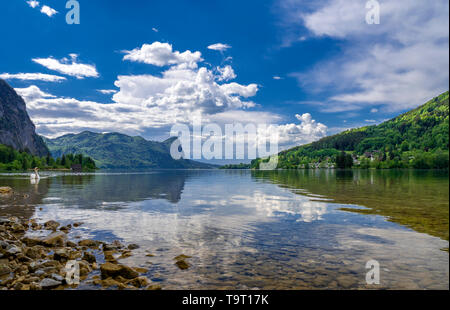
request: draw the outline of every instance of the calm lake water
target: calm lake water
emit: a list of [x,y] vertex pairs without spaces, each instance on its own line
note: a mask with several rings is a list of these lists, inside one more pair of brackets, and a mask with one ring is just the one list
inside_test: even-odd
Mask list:
[[[26,175],[0,175],[0,186],[12,186],[15,191],[31,195],[24,201],[0,201],[0,216],[13,215],[28,218],[36,218],[40,221],[56,220],[63,224],[82,221],[83,225],[71,231],[68,236],[74,240],[86,238],[108,241],[119,240],[125,243],[136,243],[141,247],[133,251],[134,255],[121,261],[127,265],[149,268],[146,276],[166,289],[355,289],[449,289],[449,189],[448,172],[426,171],[346,171],[324,170],[296,171],[236,171],[209,170],[205,171],[157,171],[142,173],[102,173],[79,175],[47,174],[36,184],[32,185]],[[366,285],[366,262],[370,260],[377,260],[380,265],[380,285]],[[193,256],[187,260],[192,266],[186,270],[179,270],[172,259],[181,254]],[[79,288],[98,288],[83,283]]]

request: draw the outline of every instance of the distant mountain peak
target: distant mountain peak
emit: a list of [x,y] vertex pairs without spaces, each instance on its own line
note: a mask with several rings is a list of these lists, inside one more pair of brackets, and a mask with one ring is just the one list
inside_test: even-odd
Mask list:
[[151,168],[178,169],[202,169],[215,168],[218,166],[187,160],[174,160],[169,153],[170,145],[177,137],[172,137],[162,142],[153,141],[149,141],[139,136],[130,136],[120,133],[115,132],[107,133],[95,133],[86,131],[78,134],[65,135],[54,139],[45,139],[48,146],[54,157],[59,157],[64,154],[73,153],[81,153],[92,158],[100,168],[123,169],[147,169]]

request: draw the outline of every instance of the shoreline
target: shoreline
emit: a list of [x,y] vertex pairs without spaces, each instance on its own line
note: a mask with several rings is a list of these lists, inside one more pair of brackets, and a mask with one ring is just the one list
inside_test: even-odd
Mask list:
[[[63,226],[52,220],[40,224],[36,219],[22,219],[12,216],[10,217],[0,217],[0,290],[16,290],[75,289],[81,286],[85,289],[104,289],[109,288],[133,290],[139,289],[152,290],[160,290],[161,286],[150,281],[145,275],[149,270],[138,267],[130,267],[120,263],[121,259],[129,257],[133,255],[132,251],[140,247],[135,244],[124,245],[118,239],[110,243],[90,239],[86,239],[75,242],[69,239],[67,235],[72,228],[80,226],[84,223],[76,222]],[[181,255],[176,262],[180,269],[189,266]],[[2,187],[2,197],[9,195],[14,195],[13,189]],[[45,232],[45,237],[38,237],[32,236],[32,232]],[[79,282],[75,276],[79,275]]]

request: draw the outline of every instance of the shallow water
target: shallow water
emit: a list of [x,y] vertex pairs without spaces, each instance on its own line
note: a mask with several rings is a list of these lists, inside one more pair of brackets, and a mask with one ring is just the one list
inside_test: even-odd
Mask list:
[[[449,211],[448,172],[398,171],[344,171],[324,170],[267,172],[208,170],[204,171],[158,171],[143,173],[103,173],[78,175],[48,174],[33,186],[26,175],[0,175],[0,186],[12,186],[16,191],[30,195],[26,199],[13,201],[0,199],[0,216],[11,214],[27,218],[36,218],[41,221],[56,220],[63,224],[82,221],[83,225],[70,231],[69,237],[74,239],[87,238],[109,241],[117,240],[140,245],[133,256],[120,261],[128,265],[148,268],[147,277],[167,289],[380,289],[449,289],[448,223]],[[380,285],[366,285],[366,262],[370,260],[377,260],[380,265]],[[192,266],[187,270],[179,270],[172,259],[181,254],[193,256],[187,260]],[[80,288],[97,288],[83,283]]]

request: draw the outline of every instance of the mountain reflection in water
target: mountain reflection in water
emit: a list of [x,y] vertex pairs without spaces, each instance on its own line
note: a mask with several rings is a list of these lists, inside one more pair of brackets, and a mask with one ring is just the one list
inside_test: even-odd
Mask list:
[[[365,283],[365,263],[372,258],[378,260],[382,268],[380,288],[448,288],[448,254],[440,249],[448,247],[448,176],[437,173],[369,171],[342,171],[327,170],[305,171],[212,171],[157,171],[139,174],[101,173],[93,175],[55,175],[38,184],[39,193],[34,203],[37,207],[31,215],[41,221],[56,220],[63,224],[80,221],[85,224],[70,231],[69,238],[90,238],[108,241],[118,239],[126,243],[136,243],[141,247],[132,256],[123,260],[125,264],[149,268],[148,277],[165,288],[184,289],[250,288],[277,289],[340,288],[368,288]],[[24,178],[0,176],[1,184],[25,191],[33,191],[33,186]],[[174,264],[173,258],[181,254],[189,255],[192,267],[181,272]],[[0,215],[5,213],[5,204],[1,202]],[[149,252],[155,255],[150,258],[145,255]]]

